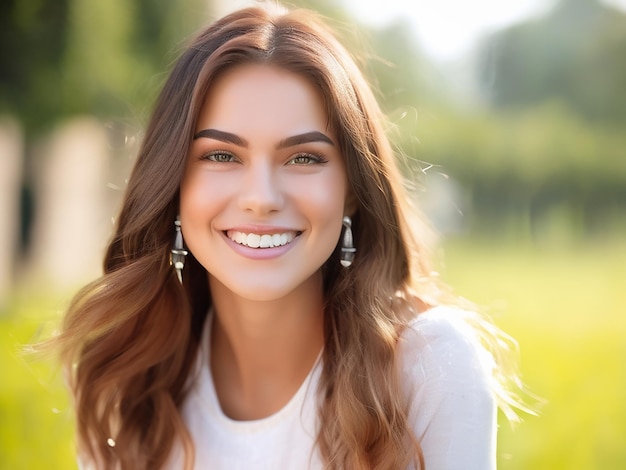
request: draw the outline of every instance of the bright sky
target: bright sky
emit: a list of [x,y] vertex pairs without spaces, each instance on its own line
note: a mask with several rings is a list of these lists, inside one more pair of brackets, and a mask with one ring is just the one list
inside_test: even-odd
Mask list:
[[[418,39],[426,53],[436,59],[445,60],[458,58],[471,49],[477,39],[484,34],[501,28],[531,16],[539,15],[548,10],[556,0],[348,0],[342,0],[348,8],[360,21],[374,25],[381,25],[399,16],[406,16],[414,23]],[[604,0],[605,2],[613,4],[626,10],[626,0]]]

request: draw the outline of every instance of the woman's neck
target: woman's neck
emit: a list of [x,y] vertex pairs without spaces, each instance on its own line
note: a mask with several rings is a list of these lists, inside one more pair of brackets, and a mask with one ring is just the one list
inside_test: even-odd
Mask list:
[[259,419],[270,415],[281,409],[296,392],[312,368],[323,346],[324,340],[323,326],[324,322],[322,278],[319,272],[283,299],[260,302],[247,300],[235,295],[224,286],[213,279],[210,284],[214,310],[211,343],[211,368],[217,394],[224,413],[231,418],[241,420]]

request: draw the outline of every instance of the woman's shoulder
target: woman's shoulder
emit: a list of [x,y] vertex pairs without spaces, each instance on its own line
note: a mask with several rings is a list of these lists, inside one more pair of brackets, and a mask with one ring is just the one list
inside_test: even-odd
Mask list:
[[400,336],[400,343],[402,347],[419,350],[436,346],[454,348],[474,348],[480,346],[480,325],[486,322],[478,313],[453,306],[436,306],[417,314],[408,324]]
[[453,307],[437,307],[420,314],[411,321],[400,337],[399,352],[401,386],[408,400],[408,420],[423,450],[426,466],[434,468],[459,469],[495,469],[496,406],[494,396],[493,380],[494,362],[491,354],[481,345],[481,320],[477,314]]
[[482,320],[477,313],[450,306],[438,306],[418,314],[407,326],[400,336],[398,353],[402,372],[415,387],[430,382],[463,382],[467,385],[472,384],[478,387],[491,388],[490,383],[494,363],[493,356],[480,342]]

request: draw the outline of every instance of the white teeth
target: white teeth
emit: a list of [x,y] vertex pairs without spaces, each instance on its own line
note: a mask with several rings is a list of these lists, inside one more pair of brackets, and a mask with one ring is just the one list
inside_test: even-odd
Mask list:
[[260,247],[263,248],[273,247],[274,246],[272,242],[272,236],[270,235],[265,234],[261,236],[260,241]]
[[285,245],[289,243],[295,238],[296,234],[295,232],[291,232],[271,234],[263,234],[261,235],[253,233],[248,234],[237,231],[227,231],[227,236],[232,240],[239,244],[254,248],[270,248]]
[[262,237],[257,234],[248,234],[247,239],[244,244],[248,245],[248,246],[253,248],[257,248],[260,246],[261,238]]

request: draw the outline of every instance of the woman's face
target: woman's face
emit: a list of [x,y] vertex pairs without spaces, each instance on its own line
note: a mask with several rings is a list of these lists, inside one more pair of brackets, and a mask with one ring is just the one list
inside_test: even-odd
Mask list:
[[297,290],[311,286],[322,265],[330,256],[339,240],[348,187],[345,167],[334,130],[329,128],[329,122],[319,90],[301,76],[274,66],[255,64],[238,65],[222,74],[212,83],[201,111],[181,186],[180,211],[182,230],[187,247],[210,274],[213,282],[219,282],[237,296],[252,300],[271,300],[281,298]]

